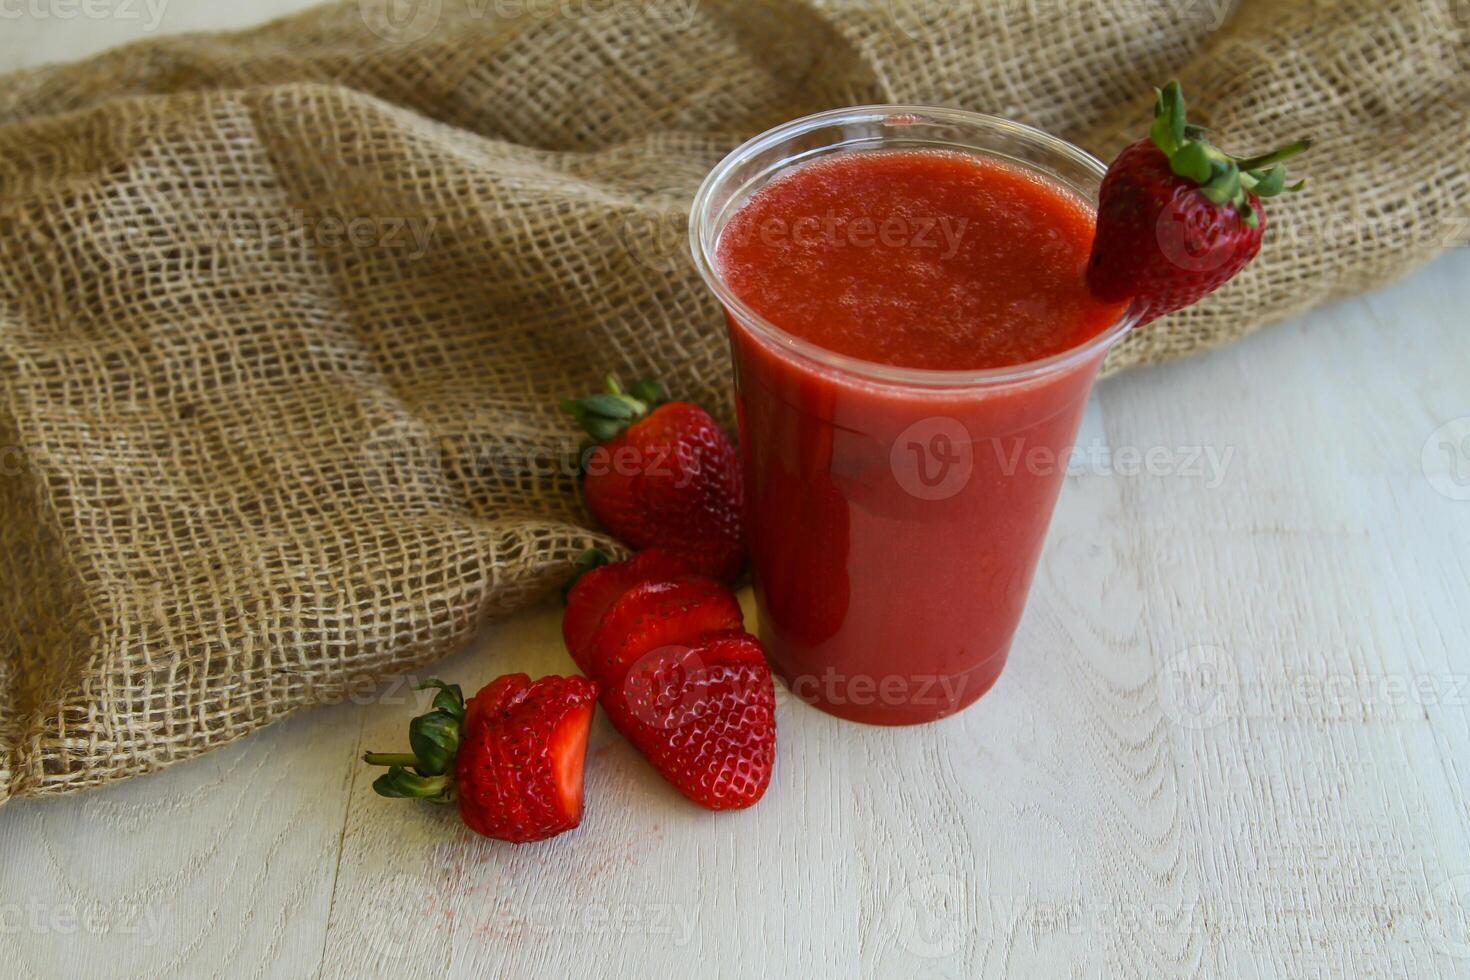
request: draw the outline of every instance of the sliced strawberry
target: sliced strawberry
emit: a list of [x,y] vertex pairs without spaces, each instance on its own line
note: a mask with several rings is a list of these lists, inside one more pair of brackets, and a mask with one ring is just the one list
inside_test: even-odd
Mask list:
[[570,826],[577,826],[583,811],[584,791],[584,769],[590,726],[594,711],[595,700],[568,712],[552,732],[548,743],[554,782],[561,811],[572,819]]
[[659,580],[669,581],[687,577],[691,572],[686,558],[660,549],[647,549],[622,562],[595,567],[579,576],[568,592],[563,621],[563,635],[569,652],[584,673],[593,674],[586,649],[609,606],[628,589],[642,582]]
[[714,581],[685,573],[669,555],[646,551],[631,561],[588,571],[570,590],[563,634],[579,665],[603,684],[602,703],[617,727],[683,795],[710,809],[742,808],[757,802],[768,786],[774,761],[774,687],[760,642],[744,631],[741,607],[728,589]]
[[734,596],[718,583],[703,578],[685,578],[680,580],[643,582],[627,590],[609,606],[583,655],[588,659],[588,673],[609,687],[618,685],[632,664],[649,652],[670,645],[688,644],[707,633],[742,629],[743,614]]
[[583,770],[588,736],[598,685],[581,677],[548,677],[532,682],[524,673],[500,678],[468,703],[455,768],[455,779],[460,812],[467,826],[486,836],[513,842],[528,842],[553,836],[579,825],[583,810]]
[[523,672],[497,677],[466,704],[459,686],[432,679],[419,687],[438,689],[431,711],[415,718],[410,726],[411,753],[366,753],[364,762],[390,768],[373,783],[377,794],[392,798],[414,798],[447,805],[457,800],[462,820],[469,828],[485,836],[517,843],[544,839],[579,825],[583,808],[583,770],[589,727],[600,687],[583,677],[546,677],[534,682]]
[[745,632],[732,630],[705,635],[690,645],[655,649],[629,670],[622,685],[606,690],[601,701],[612,722],[671,784],[690,800],[712,810],[745,808],[759,801],[769,784],[774,766],[775,748],[774,688],[760,642]]

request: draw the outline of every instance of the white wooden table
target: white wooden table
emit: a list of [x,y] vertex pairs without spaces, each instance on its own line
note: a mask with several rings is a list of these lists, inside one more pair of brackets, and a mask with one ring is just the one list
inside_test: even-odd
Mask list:
[[[883,731],[840,722],[782,698],[778,773],[766,799],[751,812],[713,815],[683,802],[601,719],[593,732],[584,827],[547,844],[517,848],[473,838],[449,815],[375,797],[360,751],[398,746],[421,698],[398,684],[359,703],[321,709],[161,775],[69,799],[13,802],[0,811],[0,974],[19,977],[252,975],[874,977],[1470,977],[1470,603],[1470,252],[1458,250],[1397,287],[1270,329],[1226,350],[1108,382],[1094,399],[1010,665],[997,688],[966,714],[929,727]],[[486,631],[478,645],[435,671],[472,689],[503,670],[567,671],[554,606]],[[148,21],[27,16],[0,24],[0,69],[81,54],[144,32]],[[226,26],[305,4],[166,3],[160,29]]]

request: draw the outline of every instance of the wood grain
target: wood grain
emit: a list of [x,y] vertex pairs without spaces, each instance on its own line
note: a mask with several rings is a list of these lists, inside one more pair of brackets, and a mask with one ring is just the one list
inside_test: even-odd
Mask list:
[[[964,715],[920,729],[878,730],[842,723],[781,697],[779,769],[767,799],[750,813],[711,815],[684,802],[599,718],[588,768],[589,812],[581,830],[540,846],[512,847],[473,838],[448,814],[374,797],[359,752],[397,746],[422,699],[400,683],[298,718],[191,764],[84,796],[9,804],[0,815],[0,941],[6,976],[416,976],[1320,977],[1470,977],[1470,608],[1470,440],[1470,254],[1460,250],[1396,287],[1259,333],[1229,349],[1110,381],[1094,397],[1010,665],[996,690]],[[472,687],[503,670],[567,671],[555,606],[494,628],[436,672]],[[0,68],[79,54],[127,38],[137,23],[6,21]],[[221,25],[234,6],[214,1],[167,7],[164,29]],[[306,5],[287,0],[248,18]]]
[[[447,814],[376,798],[356,757],[365,746],[394,747],[424,698],[400,684],[309,714],[185,767],[85,796],[9,805],[0,820],[0,922],[13,976],[193,976],[223,967],[242,975],[562,976],[567,974],[756,976],[1411,977],[1470,976],[1470,833],[1464,788],[1470,765],[1470,616],[1464,606],[1470,507],[1425,476],[1422,452],[1435,429],[1470,412],[1469,254],[1457,253],[1397,288],[1267,331],[1227,350],[1108,383],[1093,400],[1011,663],[996,690],[971,711],[933,726],[886,731],[841,723],[782,697],[780,768],[767,800],[750,813],[709,815],[685,803],[600,719],[593,735],[585,826],[544,846],[510,847],[472,837]],[[493,629],[439,671],[473,688],[509,665],[535,673],[568,670],[554,605]],[[96,918],[67,928],[70,910]],[[1219,465],[1193,464],[1209,448]]]

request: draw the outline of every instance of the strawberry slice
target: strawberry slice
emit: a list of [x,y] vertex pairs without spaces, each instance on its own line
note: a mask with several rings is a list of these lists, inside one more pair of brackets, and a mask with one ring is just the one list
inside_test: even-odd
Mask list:
[[628,561],[586,572],[570,589],[563,632],[575,660],[604,686],[601,702],[613,723],[669,782],[692,801],[713,810],[748,807],[761,798],[770,782],[775,754],[774,686],[760,641],[744,631],[742,611],[732,592],[717,582],[688,573],[667,553],[645,552]]
[[738,630],[706,634],[688,646],[660,648],[628,671],[623,684],[606,691],[601,701],[612,722],[678,791],[694,802],[711,810],[746,808],[760,800],[770,783],[775,759],[774,687],[761,645],[755,637]]
[[643,582],[627,590],[609,606],[583,655],[588,661],[588,673],[608,687],[618,686],[632,665],[645,655],[664,647],[689,643],[710,632],[743,629],[743,613],[733,594],[717,582],[695,577],[671,581]]
[[457,801],[461,818],[470,829],[487,837],[518,843],[542,840],[578,826],[583,812],[583,772],[590,725],[599,688],[586,678],[552,676],[533,681],[524,673],[499,676],[466,704],[458,687],[433,680],[426,685],[439,688],[433,710],[416,718],[410,727],[411,753],[365,755],[367,763],[391,767],[373,786],[381,796],[422,798],[439,804]]
[[[569,651],[583,672],[592,675],[587,649],[606,612],[616,599],[633,586],[646,581],[674,581],[691,576],[688,559],[661,549],[647,549],[622,562],[594,567],[578,576],[568,589],[563,624],[563,636]],[[587,558],[600,557],[600,552],[590,552]]]

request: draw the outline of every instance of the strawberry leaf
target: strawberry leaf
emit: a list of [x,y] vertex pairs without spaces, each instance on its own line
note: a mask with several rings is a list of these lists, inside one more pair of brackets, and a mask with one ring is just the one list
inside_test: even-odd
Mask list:
[[1264,173],[1254,172],[1250,175],[1254,178],[1254,187],[1247,188],[1260,197],[1271,197],[1281,194],[1285,188],[1285,170],[1282,165],[1277,164]]
[[373,782],[373,789],[378,795],[390,798],[406,798],[421,799],[435,803],[448,803],[453,801],[453,784],[448,776],[420,776],[396,765]]
[[448,712],[436,709],[413,719],[410,725],[410,745],[418,761],[415,767],[424,776],[438,776],[450,771],[460,744],[461,721]]
[[416,686],[416,690],[438,689],[439,693],[434,699],[432,707],[446,712],[462,720],[465,713],[465,704],[461,687],[456,684],[449,684],[436,678],[431,678],[423,683]]
[[646,380],[639,381],[630,392],[625,392],[615,377],[609,375],[605,383],[605,391],[574,399],[564,399],[560,404],[596,442],[601,443],[613,438],[635,421],[645,416],[663,396],[663,389],[657,382]]
[[655,379],[642,379],[633,385],[629,392],[632,396],[650,406],[655,406],[667,400],[667,393],[663,385]]
[[1155,117],[1150,130],[1150,139],[1167,158],[1172,172],[1197,184],[1212,203],[1233,205],[1249,226],[1258,227],[1260,215],[1250,206],[1249,195],[1253,193],[1263,198],[1301,189],[1303,181],[1287,187],[1281,162],[1308,149],[1312,144],[1311,139],[1301,139],[1265,154],[1239,159],[1224,152],[1207,141],[1204,128],[1187,122],[1182,90],[1177,80],[1172,80],[1156,92]]
[[637,415],[637,409],[626,397],[609,394],[594,394],[580,399],[579,403],[585,411],[608,419],[631,419]]
[[1177,81],[1170,81],[1162,90],[1158,90],[1155,109],[1155,120],[1150,132],[1153,142],[1167,155],[1172,157],[1186,141],[1186,113],[1181,87]]
[[1191,142],[1179,149],[1170,159],[1171,170],[1176,174],[1202,185],[1207,184],[1212,178],[1215,169],[1206,145],[1198,142]]

